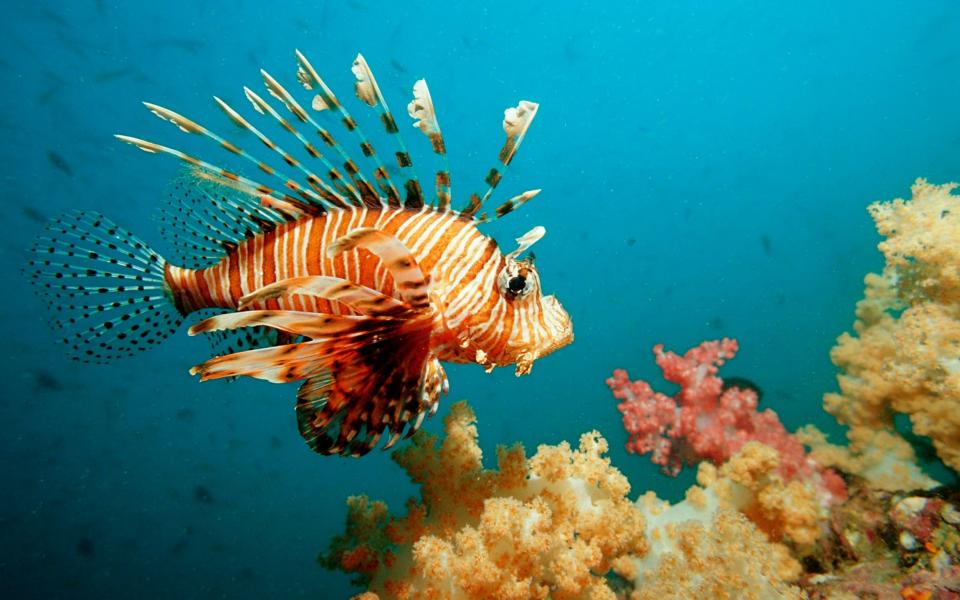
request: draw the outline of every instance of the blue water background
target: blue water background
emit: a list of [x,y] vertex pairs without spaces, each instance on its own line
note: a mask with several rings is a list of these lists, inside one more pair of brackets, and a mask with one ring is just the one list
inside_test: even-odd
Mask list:
[[[558,443],[596,427],[611,443],[610,457],[635,486],[677,500],[692,477],[662,477],[646,458],[626,454],[620,416],[603,380],[617,367],[659,382],[650,349],[656,342],[681,352],[704,339],[736,336],[743,350],[723,373],[751,378],[766,391],[763,400],[792,429],[809,422],[839,432],[820,408],[822,393],[836,388],[828,352],[836,336],[850,327],[865,272],[882,267],[867,203],[906,195],[919,175],[938,183],[960,179],[960,9],[956,2],[629,2],[607,3],[426,2],[99,2],[8,4],[0,28],[0,165],[4,194],[0,320],[3,345],[0,456],[0,595],[6,598],[142,598],[345,597],[353,591],[346,576],[317,568],[313,558],[343,526],[345,497],[363,492],[399,508],[416,489],[382,451],[355,461],[309,453],[295,430],[292,387],[253,381],[199,384],[186,371],[209,353],[205,343],[182,332],[150,354],[105,367],[66,361],[43,311],[18,272],[43,217],[74,207],[100,210],[166,251],[151,217],[180,166],[173,159],[147,155],[112,139],[112,133],[129,133],[218,156],[217,148],[179,133],[144,110],[139,101],[155,100],[224,132],[234,131],[209,98],[216,93],[251,116],[240,86],[259,88],[259,66],[295,89],[293,50],[299,47],[372,132],[377,126],[369,111],[352,99],[351,61],[362,50],[377,75],[416,157],[430,166],[430,149],[403,114],[413,80],[427,76],[447,141],[457,205],[478,189],[502,142],[502,110],[524,98],[542,103],[539,115],[494,201],[536,186],[545,190],[533,203],[486,229],[505,247],[536,224],[549,232],[535,248],[545,290],[556,293],[575,320],[576,343],[536,363],[532,375],[516,379],[511,369],[448,368],[452,390],[441,409],[464,397],[474,406],[487,457],[499,443]],[[63,157],[71,174],[51,164],[50,150]],[[248,136],[230,134],[255,149]]]

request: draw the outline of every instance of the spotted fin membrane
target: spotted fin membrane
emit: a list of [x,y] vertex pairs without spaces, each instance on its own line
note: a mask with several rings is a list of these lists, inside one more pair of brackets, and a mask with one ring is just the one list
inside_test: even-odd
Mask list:
[[175,332],[183,319],[174,306],[164,279],[165,261],[138,238],[98,213],[74,210],[48,223],[45,234],[36,240],[32,249],[35,255],[24,271],[54,315],[51,323],[67,347],[70,357],[83,362],[104,363],[147,350]]

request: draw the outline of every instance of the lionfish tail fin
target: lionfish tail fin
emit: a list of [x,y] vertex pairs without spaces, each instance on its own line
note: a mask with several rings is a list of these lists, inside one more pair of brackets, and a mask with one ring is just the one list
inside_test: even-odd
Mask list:
[[37,238],[32,249],[35,256],[25,267],[24,272],[54,314],[51,323],[69,349],[70,358],[84,362],[105,363],[146,350],[175,332],[182,318],[174,303],[174,296],[165,279],[166,262],[140,239],[96,212],[73,211],[53,220],[46,226],[46,234]]

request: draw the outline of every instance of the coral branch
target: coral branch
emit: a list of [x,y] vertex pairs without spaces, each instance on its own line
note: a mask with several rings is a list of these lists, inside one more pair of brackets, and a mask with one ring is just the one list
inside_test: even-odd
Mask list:
[[347,534],[338,537],[320,563],[352,573],[383,598],[615,598],[603,576],[629,556],[645,554],[647,546],[644,521],[639,510],[626,497],[630,488],[625,478],[604,457],[608,444],[595,432],[582,435],[578,450],[564,442],[556,446],[541,446],[529,461],[520,445],[498,452],[499,471],[483,469],[473,412],[463,403],[457,403],[445,420],[446,438],[438,445],[437,438],[420,431],[412,445],[396,452],[394,458],[422,488],[422,501],[410,501],[406,517],[388,517],[385,505],[359,497],[349,499]]
[[800,480],[813,482],[827,498],[840,499],[844,497],[844,484],[836,473],[822,468],[808,456],[802,443],[787,431],[772,410],[757,411],[758,395],[754,389],[725,384],[718,374],[719,367],[735,356],[738,349],[736,340],[726,338],[718,341],[707,341],[681,355],[664,351],[662,344],[652,349],[665,379],[680,386],[680,391],[671,397],[653,390],[649,384],[640,380],[631,382],[626,371],[618,369],[607,382],[619,404],[624,426],[630,436],[626,445],[628,451],[641,454],[651,453],[652,461],[673,477],[686,464],[692,465],[705,460],[718,465],[724,463],[750,441],[760,442],[775,449],[779,455],[778,475],[785,481]]
[[932,487],[937,483],[918,470],[911,447],[896,433],[893,418],[896,413],[908,415],[915,434],[929,436],[940,459],[957,472],[960,467],[960,343],[960,197],[951,193],[957,184],[935,186],[919,178],[912,189],[912,199],[873,203],[869,209],[879,233],[887,238],[878,245],[887,260],[882,274],[867,274],[865,296],[857,305],[854,333],[840,335],[830,357],[839,368],[839,392],[824,395],[824,408],[849,428],[849,448],[825,445],[816,448],[817,454],[848,471],[867,476],[875,486],[891,489],[907,487]]

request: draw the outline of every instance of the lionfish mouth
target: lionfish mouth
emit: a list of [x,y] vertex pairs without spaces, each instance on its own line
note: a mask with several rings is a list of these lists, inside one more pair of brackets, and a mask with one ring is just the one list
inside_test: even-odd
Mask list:
[[548,333],[546,337],[546,342],[538,351],[539,356],[544,356],[571,343],[574,339],[572,321],[569,315],[555,297],[551,295],[542,297],[542,305]]

